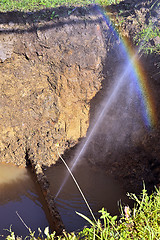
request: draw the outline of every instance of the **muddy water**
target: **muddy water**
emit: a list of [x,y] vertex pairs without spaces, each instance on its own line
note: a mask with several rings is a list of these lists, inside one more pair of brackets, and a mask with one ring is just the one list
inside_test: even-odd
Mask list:
[[[0,235],[6,236],[8,232],[2,229],[9,229],[12,224],[12,229],[16,234],[20,236],[25,236],[30,234],[27,229],[17,215],[16,212],[19,214],[27,226],[34,230],[38,232],[37,230],[39,226],[42,230],[49,225],[49,216],[47,212],[43,198],[41,194],[40,189],[34,178],[33,174],[29,170],[6,164],[0,164]],[[4,237],[0,236],[0,240]]]
[[[104,207],[113,215],[116,214],[120,215],[118,203],[121,199],[123,203],[130,203],[126,195],[119,183],[107,176],[104,171],[98,169],[86,162],[84,162],[77,166],[73,173],[90,205],[97,218],[99,216],[97,212]],[[92,218],[80,194],[70,176],[56,200],[57,207],[62,218],[64,224],[67,231],[74,231],[83,228],[88,223],[75,213],[76,211],[84,214],[92,219]],[[50,190],[55,196],[61,185],[66,174],[66,168],[62,163],[57,165],[46,170],[46,173],[50,183]]]

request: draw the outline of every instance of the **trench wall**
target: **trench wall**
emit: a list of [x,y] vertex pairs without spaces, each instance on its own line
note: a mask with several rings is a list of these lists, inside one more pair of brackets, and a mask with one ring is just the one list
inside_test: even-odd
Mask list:
[[5,162],[11,162],[17,165],[26,165],[26,159],[30,158],[34,163],[43,164],[50,166],[58,159],[57,151],[55,146],[58,142],[60,154],[68,148],[75,145],[79,139],[85,136],[89,123],[89,119],[90,101],[95,95],[101,87],[103,63],[106,55],[106,50],[101,21],[101,17],[90,7],[85,9],[79,8],[72,12],[65,8],[58,9],[58,18],[53,18],[49,17],[53,10],[48,10],[32,13],[24,13],[14,12],[6,14],[0,13],[1,22],[0,23],[0,115],[0,161]]

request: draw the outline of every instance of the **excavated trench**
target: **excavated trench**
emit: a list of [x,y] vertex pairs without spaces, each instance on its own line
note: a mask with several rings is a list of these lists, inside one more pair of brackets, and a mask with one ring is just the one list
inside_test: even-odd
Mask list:
[[[0,13],[0,84],[1,88],[0,103],[0,161],[4,164],[12,164],[23,167],[30,166],[41,189],[38,193],[33,191],[36,199],[45,210],[47,220],[43,226],[48,223],[57,233],[61,233],[64,227],[61,219],[67,216],[60,216],[54,200],[59,180],[57,175],[63,176],[64,170],[62,166],[56,166],[55,163],[60,161],[57,149],[57,143],[59,152],[68,163],[74,156],[94,125],[96,117],[103,108],[106,96],[110,91],[110,87],[120,75],[127,65],[122,65],[123,56],[119,55],[119,39],[115,39],[101,13],[93,5],[87,8],[67,8],[49,9],[31,13],[12,12],[8,13]],[[160,56],[154,54],[140,58],[147,77],[150,91],[154,97],[154,106],[157,120],[154,128],[147,128],[141,117],[141,112],[138,105],[133,103],[129,111],[125,108],[128,94],[127,89],[121,90],[120,97],[100,124],[101,126],[90,142],[85,153],[82,158],[84,165],[79,166],[80,172],[79,182],[86,175],[90,176],[81,184],[89,192],[96,192],[95,195],[101,195],[85,183],[94,182],[100,176],[100,182],[96,181],[95,189],[103,189],[108,185],[105,196],[109,193],[109,199],[113,196],[115,203],[128,192],[140,192],[144,180],[148,190],[153,191],[155,185],[160,185],[160,127],[159,122],[160,114],[159,105],[160,99],[159,70]],[[68,185],[68,195],[65,200],[70,202],[70,185]],[[81,210],[83,206],[78,195],[77,200]],[[130,27],[125,29],[125,34],[129,37]],[[114,187],[116,192],[120,191],[119,195],[110,192]],[[96,206],[95,211],[103,205],[94,203]],[[26,184],[30,185],[29,178],[25,178]],[[115,205],[110,210],[115,215]],[[57,17],[51,18],[54,10]],[[100,201],[94,196],[91,201]],[[17,188],[18,180],[12,188]],[[69,230],[74,230],[74,227],[68,227]],[[25,191],[32,192],[29,188]],[[86,173],[88,167],[90,172]],[[80,227],[75,226],[75,230]]]

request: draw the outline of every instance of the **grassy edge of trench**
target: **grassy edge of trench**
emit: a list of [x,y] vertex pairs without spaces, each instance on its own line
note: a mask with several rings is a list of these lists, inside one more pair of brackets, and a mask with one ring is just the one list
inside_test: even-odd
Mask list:
[[[61,6],[72,7],[74,10],[74,7],[80,6],[82,7],[86,7],[91,4],[95,4],[100,5],[104,10],[106,6],[114,4],[118,4],[124,0],[0,0],[0,12],[18,11],[23,12],[32,12],[38,11],[43,9],[47,9],[56,8]],[[156,6],[158,10],[159,6],[160,8],[160,4],[159,0],[155,0],[155,1],[150,7],[149,12],[150,10],[150,15],[148,21],[148,23],[142,24],[138,16],[136,18],[138,23],[137,28],[139,28],[139,30],[134,34],[133,39],[133,43],[139,48],[139,52],[147,54],[151,54],[153,53],[160,54],[160,32],[159,28],[157,24],[153,23],[153,19],[151,17],[151,13],[152,9]],[[121,36],[121,29],[123,24],[126,20],[125,17],[121,16],[120,17],[121,13],[117,13],[116,18],[111,19],[111,20],[113,24],[120,36]],[[50,17],[51,20],[57,16],[54,11],[53,11]],[[68,14],[70,14],[70,11],[68,11]]]
[[[128,193],[128,197],[134,201],[134,206],[132,210],[129,206],[121,206],[120,209],[121,215],[118,220],[118,216],[112,216],[108,213],[106,209],[102,208],[99,212],[101,213],[101,217],[97,221],[96,223],[91,220],[85,216],[79,213],[76,213],[82,217],[90,223],[90,227],[86,227],[82,230],[77,233],[72,232],[72,233],[63,232],[63,236],[56,236],[55,232],[49,234],[49,227],[45,227],[44,234],[39,228],[39,236],[35,238],[35,233],[31,229],[26,226],[28,228],[29,234],[25,239],[36,240],[55,240],[53,239],[62,240],[74,240],[87,239],[104,240],[102,239],[110,240],[137,239],[135,240],[145,239],[152,240],[156,240],[160,239],[160,189],[156,188],[153,194],[149,195],[144,187],[141,194],[137,198],[136,194]],[[5,238],[8,240],[19,240],[23,238],[17,237],[14,233],[10,227],[9,231],[9,235]]]
[[123,0],[0,0],[0,11],[4,12],[8,11],[12,11],[16,10],[21,11],[30,11],[39,10],[45,8],[53,8],[61,6],[86,6],[90,4],[98,4],[102,6],[105,6],[118,3]]

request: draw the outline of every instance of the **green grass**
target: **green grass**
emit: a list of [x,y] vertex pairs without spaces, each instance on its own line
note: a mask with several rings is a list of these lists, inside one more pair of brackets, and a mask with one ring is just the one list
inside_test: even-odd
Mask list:
[[157,38],[160,39],[160,32],[159,28],[150,21],[149,24],[145,24],[145,25],[141,31],[136,34],[134,38],[134,42],[135,42],[138,47],[139,45],[139,52],[143,52],[148,54],[153,52],[160,53],[160,43],[155,44],[153,41]]
[[89,4],[95,3],[101,5],[107,5],[114,4],[120,2],[120,0],[79,0],[0,0],[0,11],[4,11],[3,12],[16,10],[23,11],[28,11],[39,10],[45,8],[52,8],[64,5],[65,6],[69,6],[73,5],[78,6],[85,6]]
[[[69,239],[76,240],[84,239],[91,240],[129,240],[133,239],[140,240],[160,240],[160,192],[157,188],[153,194],[149,196],[144,188],[141,195],[138,197],[134,194],[128,194],[128,197],[133,200],[134,200],[135,204],[132,210],[127,206],[121,207],[121,216],[119,220],[117,216],[111,216],[104,208],[100,210],[101,216],[96,222],[94,222],[85,216],[79,213],[77,214],[84,218],[90,223],[90,227],[86,227],[78,233],[68,233],[64,232],[63,236],[55,237],[55,232],[50,235],[48,226],[43,233],[39,230],[39,237],[35,237],[33,232],[29,229],[29,235],[27,239],[34,240],[38,239],[53,240],[55,239],[60,240],[71,240]],[[16,237],[10,228],[10,235],[8,235],[7,240],[16,240]]]

